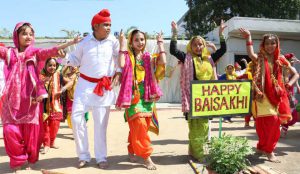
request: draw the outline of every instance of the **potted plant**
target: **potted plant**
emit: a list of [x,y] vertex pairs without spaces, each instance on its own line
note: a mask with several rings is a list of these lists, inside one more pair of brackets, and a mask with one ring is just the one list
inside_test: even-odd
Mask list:
[[210,144],[208,144],[209,149],[209,153],[206,160],[207,164],[207,171],[208,169],[209,174],[215,174],[209,172],[213,172],[220,174],[233,174],[238,173],[245,169],[249,164],[250,166],[250,162],[246,157],[249,155],[254,153],[252,149],[253,148],[249,146],[248,139],[244,137],[235,137],[231,135],[226,135],[224,134],[221,138],[213,137],[211,140]]

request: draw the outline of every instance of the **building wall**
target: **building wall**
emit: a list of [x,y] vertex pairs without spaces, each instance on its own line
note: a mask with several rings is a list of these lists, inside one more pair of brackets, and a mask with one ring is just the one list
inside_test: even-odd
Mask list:
[[[246,44],[244,39],[234,38],[235,37],[231,37],[226,40],[227,47],[227,51],[223,57],[222,62],[221,60],[218,64],[218,73],[221,73],[228,64],[233,64],[235,60],[233,55],[247,55],[246,46]],[[289,53],[294,53],[300,60],[300,41],[288,40],[283,39],[281,40],[280,41],[280,45],[282,54]],[[254,53],[259,51],[259,47],[261,40],[253,40]],[[297,66],[297,70],[300,71],[300,67],[298,64]]]

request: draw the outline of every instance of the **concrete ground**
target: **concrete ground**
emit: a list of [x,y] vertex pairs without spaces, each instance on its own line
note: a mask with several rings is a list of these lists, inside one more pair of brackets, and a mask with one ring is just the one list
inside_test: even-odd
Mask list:
[[[183,174],[194,173],[188,162],[188,157],[187,153],[188,145],[188,130],[187,123],[184,119],[181,112],[180,105],[176,104],[158,104],[159,111],[160,135],[158,136],[150,133],[151,138],[154,149],[152,156],[153,161],[157,164],[158,170],[154,171],[146,170],[142,164],[143,160],[139,159],[138,163],[129,163],[127,155],[127,147],[128,125],[124,123],[123,112],[117,111],[112,111],[110,117],[107,134],[108,142],[108,160],[110,164],[109,168],[105,170],[99,169],[96,165],[94,157],[88,167],[80,169],[76,168],[78,161],[75,150],[75,144],[72,137],[72,131],[68,127],[66,123],[62,123],[57,137],[56,144],[61,147],[58,149],[52,149],[45,155],[40,154],[40,159],[35,165],[31,171],[22,171],[17,173],[40,173],[41,169],[68,174],[86,173],[93,174],[99,173],[116,174],[135,174],[139,173],[150,174],[167,174],[171,173],[178,174]],[[251,156],[250,160],[254,164],[263,164],[277,170],[285,172],[289,174],[296,174],[300,173],[300,165],[297,164],[300,160],[300,124],[296,124],[295,126],[291,127],[286,138],[280,140],[275,151],[277,156],[282,162],[277,164],[266,161],[266,157]],[[233,118],[234,123],[223,123],[223,133],[232,134],[236,136],[244,136],[248,138],[252,146],[255,147],[257,140],[255,129],[253,128],[248,129],[244,128],[244,122],[243,118]],[[2,134],[2,125],[0,125],[0,173],[11,173],[9,166],[9,159],[5,152]],[[89,120],[88,125],[90,149],[92,157],[94,156],[93,147],[93,121]],[[212,121],[212,132],[213,136],[218,136],[218,117]]]

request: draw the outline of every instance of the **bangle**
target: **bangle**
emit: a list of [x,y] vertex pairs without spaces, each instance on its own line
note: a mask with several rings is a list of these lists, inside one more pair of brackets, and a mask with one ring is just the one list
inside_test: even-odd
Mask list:
[[252,46],[253,44],[253,42],[251,41],[247,41],[246,44],[246,46]]
[[159,40],[158,39],[157,44],[162,43],[163,45],[163,41],[162,40]]
[[246,34],[248,35],[244,35],[244,37],[245,39],[249,38],[250,34]]
[[287,83],[286,82],[285,87],[288,91],[289,90],[293,87]]
[[127,51],[125,51],[119,50],[119,53],[126,54],[129,52]]
[[166,52],[164,51],[160,51],[159,54],[164,54],[162,53],[166,54]]

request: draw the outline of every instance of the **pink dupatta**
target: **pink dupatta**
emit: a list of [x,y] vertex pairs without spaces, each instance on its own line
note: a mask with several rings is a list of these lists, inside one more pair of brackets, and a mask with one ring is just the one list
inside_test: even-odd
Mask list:
[[[2,114],[2,118],[3,124],[8,123],[20,124],[25,123],[31,123],[38,124],[39,120],[38,116],[39,112],[39,104],[32,104],[32,97],[36,97],[42,95],[47,93],[43,88],[41,83],[38,78],[38,70],[37,65],[45,61],[42,60],[48,57],[57,55],[57,48],[51,49],[44,49],[34,48],[33,45],[34,41],[27,47],[23,53],[19,54],[19,40],[17,32],[19,28],[26,24],[28,24],[32,28],[30,24],[25,22],[20,22],[15,27],[13,35],[13,39],[15,46],[14,48],[8,48],[5,62],[6,70],[5,75],[6,85],[3,92],[2,102],[3,102]],[[40,56],[41,61],[36,57]]]
[[192,79],[193,81],[194,73],[193,60],[191,54],[187,53],[185,61],[181,67],[180,82],[181,89],[182,105],[182,112],[189,112],[190,110],[190,86]]
[[[125,64],[122,73],[121,87],[120,88],[119,95],[116,102],[116,107],[125,108],[129,108],[131,104],[132,95],[133,77],[133,69],[129,54],[125,52]],[[146,51],[143,55],[143,59],[145,68],[145,72],[144,87],[145,91],[144,96],[144,100],[147,102],[157,101],[162,95],[162,93],[156,81],[151,68],[150,58],[150,54]]]

